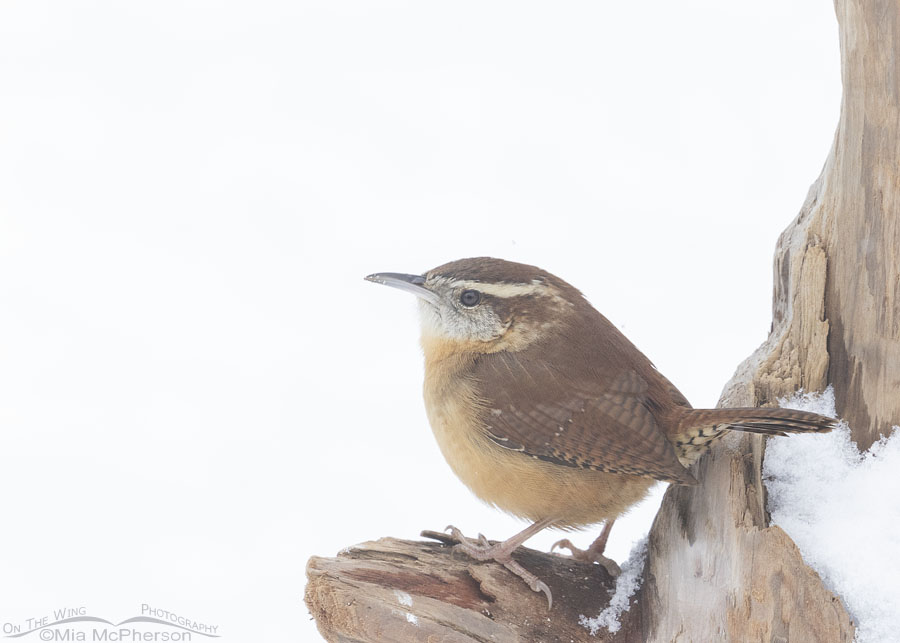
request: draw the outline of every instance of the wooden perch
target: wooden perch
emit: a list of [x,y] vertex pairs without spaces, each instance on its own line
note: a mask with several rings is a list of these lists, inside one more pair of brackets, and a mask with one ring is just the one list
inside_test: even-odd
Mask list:
[[[335,558],[312,557],[307,564],[308,583],[304,597],[324,637],[330,641],[492,641],[525,641],[566,642],[583,640],[588,632],[578,624],[580,615],[595,616],[607,605],[614,581],[602,566],[578,562],[566,557],[520,548],[513,557],[548,583],[554,595],[554,606],[550,610],[544,595],[531,591],[522,581],[497,563],[479,564],[463,554],[453,554],[450,544],[384,538],[345,549]],[[640,641],[640,607],[634,607],[622,617],[622,629],[614,635],[602,633],[592,640],[621,643]],[[444,535],[423,531],[423,535],[445,539]]]
[[[351,548],[335,558],[311,558],[306,601],[325,638],[332,641],[679,641],[852,642],[855,628],[840,601],[804,563],[796,546],[780,528],[769,526],[761,468],[766,443],[758,436],[736,435],[727,439],[696,466],[697,487],[670,487],[651,530],[643,584],[617,635],[602,634],[593,640],[578,623],[579,615],[596,616],[607,603],[611,581],[602,568],[524,549],[516,556],[550,585],[556,599],[553,608],[502,567],[452,555],[446,545],[384,539]],[[835,0],[841,43],[843,94],[840,121],[831,152],[798,217],[781,236],[776,251],[773,326],[767,342],[739,367],[719,403],[728,407],[769,405],[797,389],[821,390],[834,383],[838,414],[850,421],[854,438],[863,450],[900,418],[900,177],[900,13],[896,0]]]

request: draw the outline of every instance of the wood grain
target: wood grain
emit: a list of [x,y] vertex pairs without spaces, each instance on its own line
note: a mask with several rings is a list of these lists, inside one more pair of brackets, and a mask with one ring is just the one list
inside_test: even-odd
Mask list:
[[[587,639],[587,631],[577,623],[581,614],[596,616],[609,602],[608,590],[614,583],[603,567],[570,560],[566,557],[522,548],[513,557],[548,582],[554,596],[554,607],[549,610],[544,595],[535,593],[498,563],[481,564],[453,551],[448,544],[384,538],[349,548],[333,558],[312,557],[308,563],[305,599],[323,637],[329,641],[406,641],[487,642],[538,641],[566,643]],[[622,643],[640,641],[640,609],[634,606],[623,621],[623,629],[614,635],[598,635],[593,641]]]

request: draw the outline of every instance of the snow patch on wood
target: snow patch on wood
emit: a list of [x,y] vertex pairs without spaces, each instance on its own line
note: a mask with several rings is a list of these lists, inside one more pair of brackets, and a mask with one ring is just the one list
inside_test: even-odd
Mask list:
[[[772,522],[785,530],[800,548],[804,561],[818,572],[826,586],[840,596],[857,624],[857,643],[871,643],[892,640],[900,629],[900,558],[894,555],[900,548],[900,430],[897,426],[862,454],[852,440],[849,426],[845,423],[828,435],[800,436],[768,441],[763,470]],[[834,416],[834,391],[830,386],[824,394],[801,393],[779,401],[782,407],[809,411]]]
[[622,567],[622,571],[616,580],[615,586],[610,592],[610,601],[608,606],[595,617],[591,618],[581,615],[578,623],[588,629],[591,635],[595,636],[600,629],[605,629],[612,633],[618,632],[621,628],[620,617],[624,612],[629,612],[631,605],[631,599],[640,587],[647,553],[647,538],[645,537],[636,543]]

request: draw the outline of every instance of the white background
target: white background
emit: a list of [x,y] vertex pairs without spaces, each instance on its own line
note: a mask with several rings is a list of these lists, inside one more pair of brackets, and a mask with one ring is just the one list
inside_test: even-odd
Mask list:
[[[450,524],[502,540],[524,525],[480,504],[452,475],[432,440],[421,401],[422,370],[413,297],[362,280],[374,271],[419,272],[463,256],[490,255],[539,265],[574,283],[698,406],[712,406],[736,365],[765,339],[770,319],[772,256],[777,236],[795,215],[824,162],[837,121],[840,91],[837,32],[831,1],[821,0],[587,2],[149,1],[90,2],[6,0],[0,8],[0,623],[18,622],[68,605],[114,621],[134,616],[143,602],[216,625],[226,641],[315,640],[316,631],[301,600],[306,558],[384,535],[409,537]],[[609,552],[620,561],[652,518],[652,507],[614,530]],[[530,542],[545,549],[559,534],[545,533]],[[574,537],[584,547],[597,530]]]

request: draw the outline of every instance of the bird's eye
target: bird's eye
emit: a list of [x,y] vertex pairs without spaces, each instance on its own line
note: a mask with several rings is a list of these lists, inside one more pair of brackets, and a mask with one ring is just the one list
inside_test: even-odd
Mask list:
[[481,299],[481,294],[478,290],[466,289],[460,295],[460,303],[464,306],[470,308],[474,307],[480,303]]

